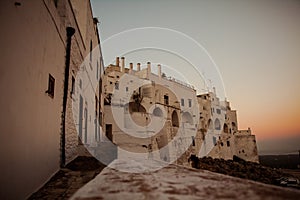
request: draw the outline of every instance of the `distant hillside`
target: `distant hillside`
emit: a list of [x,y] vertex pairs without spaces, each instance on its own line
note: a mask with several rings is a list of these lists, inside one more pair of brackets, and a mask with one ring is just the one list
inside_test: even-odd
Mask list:
[[262,140],[257,140],[257,143],[259,155],[280,155],[297,154],[300,149],[300,132],[298,135],[294,136],[278,138],[274,138]]
[[293,169],[297,169],[297,166],[300,165],[300,159],[298,154],[292,154],[288,155],[260,155],[259,158],[260,164],[266,166],[274,168]]

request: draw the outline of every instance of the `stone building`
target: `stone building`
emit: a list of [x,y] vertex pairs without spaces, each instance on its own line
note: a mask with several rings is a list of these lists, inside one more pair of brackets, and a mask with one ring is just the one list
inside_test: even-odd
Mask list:
[[192,86],[170,77],[166,77],[162,70],[160,65],[158,65],[158,75],[151,72],[151,64],[149,61],[143,70],[139,62],[134,70],[133,63],[126,66],[124,57],[120,60],[117,56],[116,64],[112,64],[107,67],[103,79],[104,108],[105,112],[104,118],[106,138],[112,141],[118,148],[118,157],[135,157],[140,156],[145,158],[150,157],[160,160],[170,162],[175,162],[187,166],[191,166],[191,158],[196,157],[210,156],[216,158],[233,159],[234,155],[249,161],[258,162],[258,157],[255,136],[251,134],[251,130],[238,130],[236,111],[231,109],[228,101],[220,101],[215,92],[209,92],[205,94],[197,95],[196,91]]
[[[92,144],[99,138],[101,128],[97,122],[102,120],[103,104],[101,93],[101,87],[97,87],[97,83],[101,83],[100,78],[104,68],[101,53],[99,36],[97,26],[97,19],[93,18],[90,0],[51,0],[29,1],[11,1],[5,0],[0,3],[1,26],[2,28],[0,40],[2,45],[1,52],[1,72],[0,85],[2,97],[0,98],[1,118],[1,146],[1,184],[0,199],[24,199],[44,184],[60,168],[75,158],[85,148],[78,148],[82,143]],[[93,98],[89,97],[85,91],[93,91]],[[79,77],[89,77],[93,84],[87,83],[86,78]],[[81,143],[76,128],[83,138]]]

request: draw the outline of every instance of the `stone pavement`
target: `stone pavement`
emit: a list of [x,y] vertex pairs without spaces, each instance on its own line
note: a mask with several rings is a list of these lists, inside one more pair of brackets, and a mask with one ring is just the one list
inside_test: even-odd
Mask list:
[[100,173],[105,166],[99,162],[99,161],[92,157],[78,157],[70,163],[64,168],[59,171],[41,188],[37,192],[33,194],[29,197],[30,200],[39,199],[68,199],[80,188],[95,177],[96,175]]
[[[214,199],[251,199],[274,200],[299,199],[300,195],[300,191],[295,189],[284,188],[243,179],[220,174],[204,170],[188,168],[171,164],[166,167],[153,172],[135,173],[131,173],[123,172],[107,167],[95,178],[80,189],[70,198],[73,200],[90,199],[120,199],[124,200],[143,199],[170,199],[174,200],[178,199],[201,199],[205,200]],[[134,160],[115,160],[108,166],[117,166],[123,169],[132,168]],[[141,169],[144,167],[141,164]]]

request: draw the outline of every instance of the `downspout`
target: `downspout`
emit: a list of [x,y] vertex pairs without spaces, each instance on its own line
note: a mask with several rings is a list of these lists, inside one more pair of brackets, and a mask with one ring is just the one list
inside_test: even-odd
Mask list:
[[61,128],[60,147],[61,152],[60,163],[60,167],[64,167],[65,165],[66,160],[65,149],[65,136],[66,122],[65,124],[66,118],[66,111],[68,94],[68,90],[69,74],[70,65],[71,47],[71,39],[75,32],[75,29],[71,27],[67,27],[66,29],[67,35],[66,51],[65,66],[64,86],[63,101],[63,108],[61,116]]

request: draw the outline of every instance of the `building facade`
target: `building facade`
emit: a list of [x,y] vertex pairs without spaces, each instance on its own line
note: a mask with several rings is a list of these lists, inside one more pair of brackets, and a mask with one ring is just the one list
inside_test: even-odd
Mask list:
[[[78,78],[79,73],[89,76],[93,82],[100,82],[101,70],[103,73],[103,67],[97,23],[97,19],[93,18],[91,7],[89,0],[52,0],[30,1],[13,1],[5,0],[0,3],[1,26],[5,28],[1,32],[1,71],[0,86],[2,95],[0,99],[1,115],[1,167],[2,175],[0,179],[1,185],[0,199],[22,199],[27,197],[41,186],[56,172],[63,166],[80,154],[78,147],[83,143],[92,143],[100,133],[101,128],[97,120],[101,119],[103,101],[101,101],[101,87],[90,85]],[[78,135],[79,124],[83,130],[92,127],[88,135],[84,135],[82,143]],[[79,86],[80,84],[89,90],[93,90],[93,100],[89,99]],[[89,60],[89,65],[82,66],[85,60]],[[72,113],[74,106],[77,110]],[[80,96],[83,101],[80,105]],[[98,49],[91,53],[93,49]]]
[[150,61],[142,70],[139,62],[134,70],[133,62],[127,67],[125,63],[125,58],[121,57],[121,63],[119,58],[116,59],[116,64],[112,64],[107,67],[103,79],[104,109],[105,138],[111,140],[118,148],[118,158],[129,156],[135,157],[139,155],[145,158],[149,157],[168,162],[175,162],[187,166],[192,166],[191,157],[199,157],[210,156],[214,158],[233,159],[234,155],[246,160],[254,162],[258,162],[258,157],[255,136],[251,134],[251,130],[238,130],[236,111],[231,109],[228,101],[220,101],[215,91],[204,94],[198,95],[193,87],[171,77],[167,77],[162,73],[160,64],[157,66],[158,75],[151,72],[151,65]]

